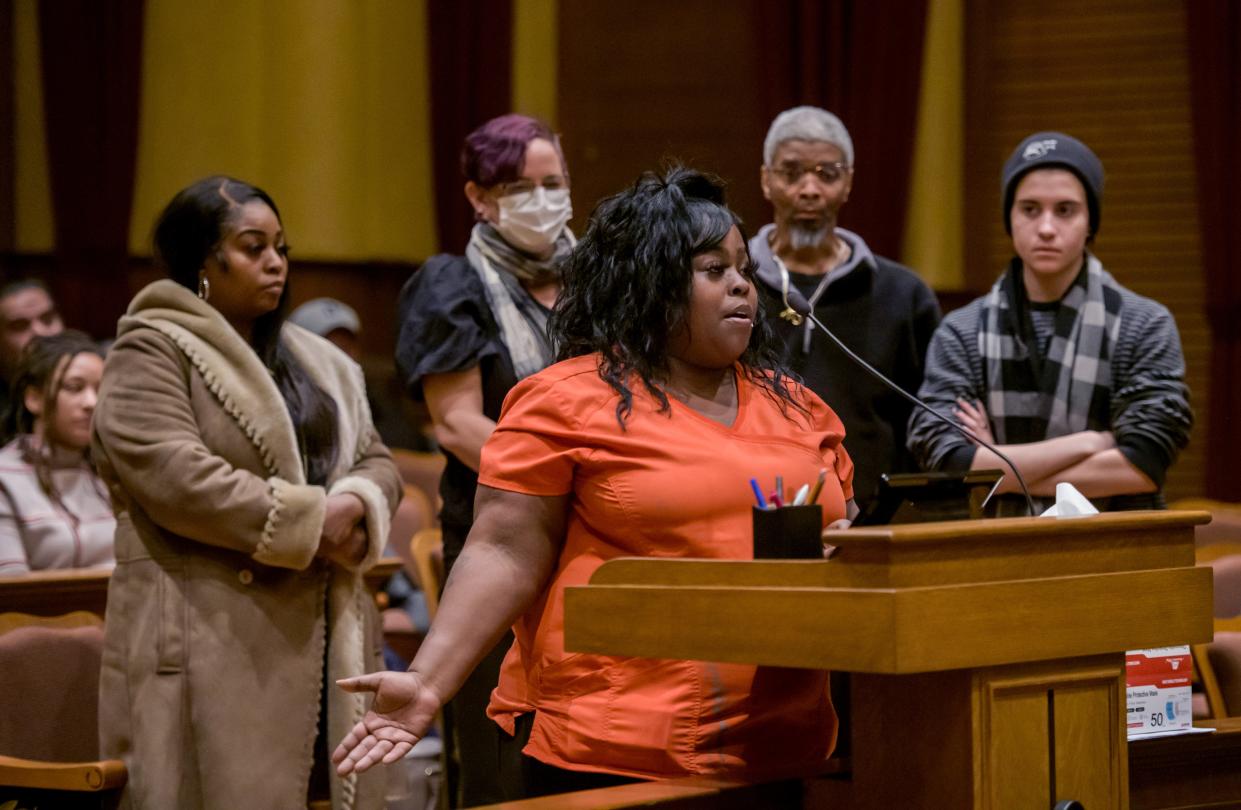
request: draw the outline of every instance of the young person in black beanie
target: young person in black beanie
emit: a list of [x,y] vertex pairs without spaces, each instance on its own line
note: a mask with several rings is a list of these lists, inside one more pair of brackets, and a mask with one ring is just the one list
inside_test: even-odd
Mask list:
[[[1097,156],[1083,142],[1059,132],[1039,132],[1024,139],[1005,163],[1001,178],[1003,224],[1012,238],[1015,256],[988,294],[946,317],[931,340],[920,398],[1006,453],[1020,469],[1040,510],[1053,503],[1057,482],[1070,482],[1102,510],[1162,508],[1165,473],[1187,441],[1192,419],[1180,340],[1173,317],[1164,306],[1122,287],[1089,249],[1099,228],[1105,171]],[[932,470],[1005,469],[1006,465],[991,451],[975,444],[927,414],[916,410],[910,419],[908,445],[923,467]],[[1024,514],[1026,507],[1014,474],[1008,473],[993,507],[997,514]]]

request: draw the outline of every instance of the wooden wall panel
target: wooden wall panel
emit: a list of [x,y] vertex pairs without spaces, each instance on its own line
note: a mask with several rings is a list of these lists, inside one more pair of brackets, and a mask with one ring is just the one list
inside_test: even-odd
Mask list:
[[[316,297],[325,296],[337,298],[356,309],[363,328],[362,351],[374,364],[391,366],[397,328],[395,311],[400,289],[418,266],[412,263],[392,262],[336,262],[293,258],[290,268],[290,311],[299,304]],[[82,271],[60,267],[53,256],[45,254],[19,254],[0,251],[0,280],[34,277],[44,279],[50,286],[68,326],[82,329],[84,308],[90,305],[78,293],[83,284]],[[126,303],[147,284],[163,277],[147,257],[130,257],[124,281]],[[103,339],[115,336],[110,329],[95,333],[94,337]]]
[[575,215],[573,226],[579,234],[598,200],[631,184],[641,171],[658,168],[662,160],[676,157],[700,169],[710,170],[729,180],[728,199],[752,232],[770,219],[770,208],[762,197],[758,181],[763,137],[770,122],[758,88],[760,54],[754,48],[753,4],[745,2],[635,0],[619,3],[602,0],[575,0],[560,4],[559,121],[572,180]]
[[1170,472],[1166,489],[1169,499],[1202,493],[1209,355],[1196,202],[1183,5],[1162,0],[1050,0],[1035,4],[1011,0],[969,0],[967,7],[967,136],[966,242],[968,283],[977,290],[987,289],[1012,253],[1000,219],[999,175],[1004,159],[1025,135],[1041,129],[1063,130],[1087,142],[1103,161],[1107,175],[1100,232],[1093,249],[1119,282],[1170,307],[1180,328],[1197,422],[1190,445]]

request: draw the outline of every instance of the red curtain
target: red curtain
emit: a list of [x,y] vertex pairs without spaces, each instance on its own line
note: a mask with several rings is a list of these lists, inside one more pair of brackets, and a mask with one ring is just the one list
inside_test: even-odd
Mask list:
[[1241,142],[1241,5],[1228,0],[1187,0],[1186,6],[1193,124],[1204,279],[1207,296],[1206,310],[1212,338],[1207,445],[1206,489],[1209,497],[1230,501],[1241,501],[1241,477],[1233,466],[1241,444],[1241,346],[1241,201],[1236,194],[1241,185],[1241,154],[1236,146]]
[[12,251],[15,245],[15,171],[16,153],[15,130],[15,49],[13,17],[14,9],[12,0],[0,0],[0,254]]
[[926,17],[926,0],[767,0],[757,3],[755,14],[763,72],[758,78],[769,103],[770,119],[786,108],[807,103],[833,111],[845,122],[854,143],[856,172],[853,190],[841,214],[841,225],[860,233],[874,252],[896,259],[900,258],[916,128]]
[[430,46],[430,59],[433,174],[439,249],[446,252],[462,252],[474,221],[473,212],[464,198],[460,161],[460,152],[464,136],[488,119],[508,112],[511,104],[512,0],[436,0],[428,4],[428,30]]
[[136,164],[144,7],[142,0],[61,0],[39,4],[41,60],[58,275],[49,280],[71,324],[99,336],[111,336],[129,298],[127,282],[128,242]]

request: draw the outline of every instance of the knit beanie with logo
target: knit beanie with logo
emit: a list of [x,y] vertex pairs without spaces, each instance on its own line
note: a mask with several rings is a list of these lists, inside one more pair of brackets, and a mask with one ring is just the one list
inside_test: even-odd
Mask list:
[[1017,185],[1028,172],[1041,168],[1062,168],[1071,171],[1083,185],[1087,201],[1089,217],[1089,234],[1092,238],[1098,230],[1100,218],[1100,204],[1104,183],[1104,171],[1101,161],[1089,147],[1074,137],[1059,132],[1047,131],[1033,134],[1025,138],[1017,147],[1004,165],[1001,177],[1001,184],[1003,204],[1002,215],[1006,231],[1011,234],[1010,214]]

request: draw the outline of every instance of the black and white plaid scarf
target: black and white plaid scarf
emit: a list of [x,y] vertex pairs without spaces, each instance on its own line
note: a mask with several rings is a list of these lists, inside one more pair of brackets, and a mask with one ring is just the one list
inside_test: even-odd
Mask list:
[[1120,329],[1121,288],[1095,257],[1088,254],[1085,266],[1061,301],[1056,316],[1054,332],[1044,358],[1034,337],[1020,259],[1014,259],[1006,273],[997,281],[984,301],[978,340],[986,379],[987,397],[986,408],[997,444],[1030,443],[1086,430],[1106,430],[1110,423],[1111,353]]

